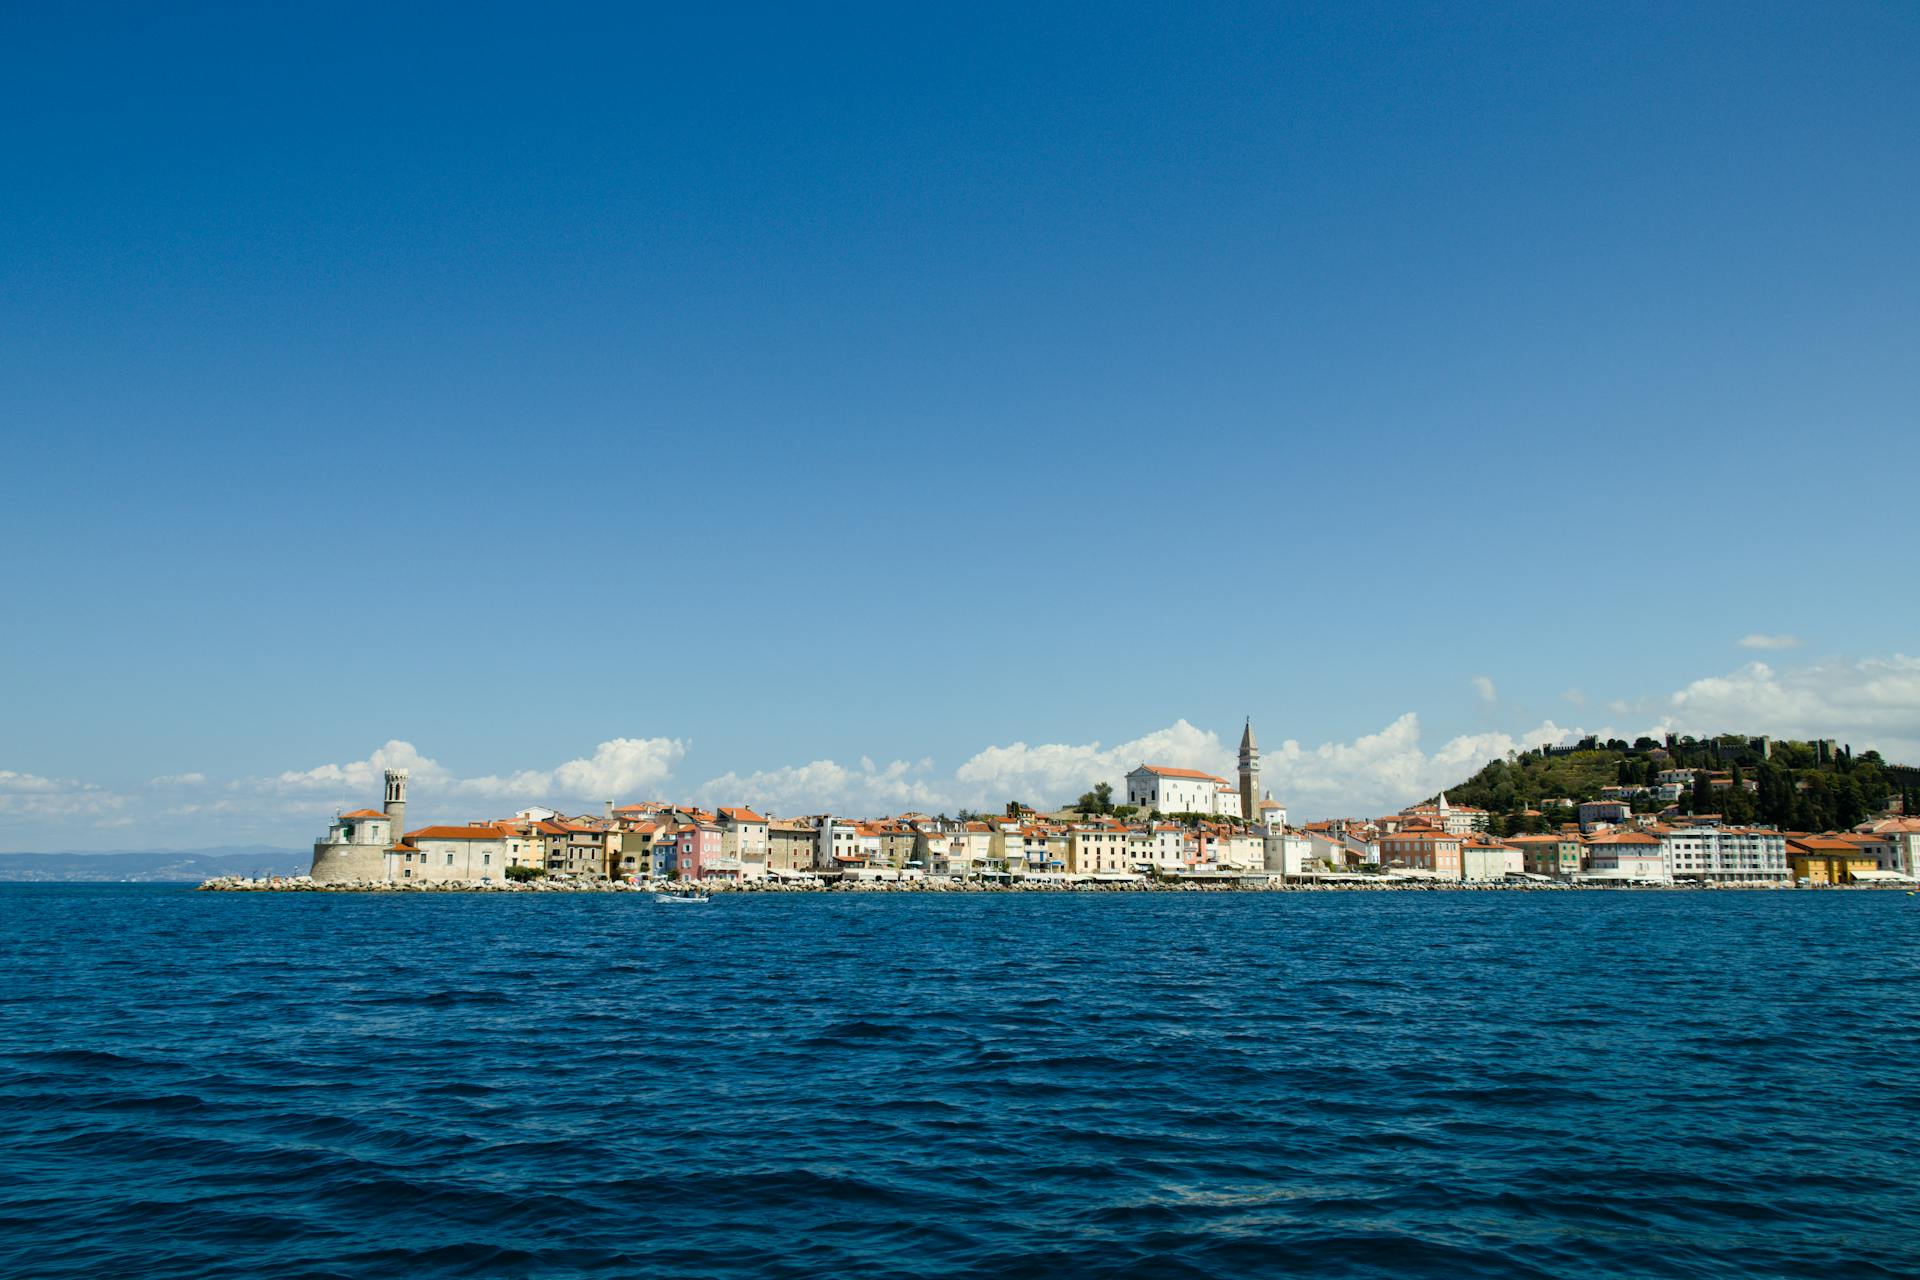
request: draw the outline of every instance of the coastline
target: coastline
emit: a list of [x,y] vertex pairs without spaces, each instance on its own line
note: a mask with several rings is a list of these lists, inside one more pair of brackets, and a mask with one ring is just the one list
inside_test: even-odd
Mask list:
[[[1448,881],[1319,882],[1248,877],[1206,882],[1172,880],[1048,882],[1036,881],[993,882],[932,880],[778,881],[725,882],[541,880],[487,884],[462,882],[424,883],[363,882],[320,885],[305,877],[218,877],[202,882],[196,891],[257,893],[476,894],[642,894],[699,892],[707,895],[920,893],[925,894],[1093,893],[1445,892],[1593,892],[1794,890],[1813,887],[1774,882],[1723,884],[1672,883],[1658,884],[1605,884],[1468,882]],[[1817,886],[1823,889],[1886,891],[1894,886]]]

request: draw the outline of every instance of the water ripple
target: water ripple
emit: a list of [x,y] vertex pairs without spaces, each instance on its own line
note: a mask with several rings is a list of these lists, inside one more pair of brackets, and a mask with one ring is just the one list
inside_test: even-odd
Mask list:
[[1896,894],[1216,895],[722,899],[699,911],[655,911],[646,899],[200,895],[154,887],[0,887],[11,974],[0,1000],[0,1274],[29,1276],[290,1277],[458,1276],[967,1277],[1882,1277],[1920,1274],[1908,1199],[1920,1176],[1920,1020],[1920,910]]

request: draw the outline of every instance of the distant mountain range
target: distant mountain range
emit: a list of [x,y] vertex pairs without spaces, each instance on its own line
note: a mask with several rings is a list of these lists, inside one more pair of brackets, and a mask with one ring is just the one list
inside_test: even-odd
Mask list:
[[300,875],[309,871],[311,851],[280,848],[232,846],[210,849],[107,853],[61,852],[0,852],[0,882],[129,882],[144,883],[197,882],[216,876]]

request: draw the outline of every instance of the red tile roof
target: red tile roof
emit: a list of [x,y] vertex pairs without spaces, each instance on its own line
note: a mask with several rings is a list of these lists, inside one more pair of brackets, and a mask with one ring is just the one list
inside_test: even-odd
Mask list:
[[1196,770],[1148,764],[1142,764],[1141,768],[1149,772],[1162,776],[1210,781],[1225,785],[1225,780],[1217,776]]

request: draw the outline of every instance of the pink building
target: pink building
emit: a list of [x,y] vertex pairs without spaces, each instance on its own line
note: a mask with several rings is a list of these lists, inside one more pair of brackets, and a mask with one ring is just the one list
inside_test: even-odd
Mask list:
[[675,827],[675,849],[672,873],[678,879],[728,878],[739,879],[738,859],[724,857],[723,833],[716,824],[688,822]]

